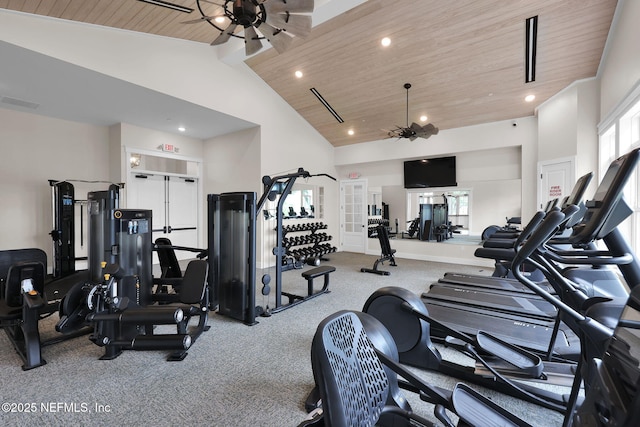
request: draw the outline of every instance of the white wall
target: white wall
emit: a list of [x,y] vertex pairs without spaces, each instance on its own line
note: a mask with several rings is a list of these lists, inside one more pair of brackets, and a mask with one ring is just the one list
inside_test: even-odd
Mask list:
[[[521,216],[522,197],[521,180],[521,147],[514,146],[504,148],[462,152],[456,153],[456,163],[458,188],[472,190],[470,233],[478,235],[489,225],[503,225],[506,217]],[[338,173],[343,180],[351,172],[357,172],[362,178],[366,178],[369,187],[383,187],[383,202],[390,204],[390,219],[393,226],[395,218],[399,218],[399,230],[406,230],[405,220],[416,216],[417,212],[406,212],[407,191],[403,183],[403,160],[390,160],[386,162],[377,162],[338,166]]]
[[[342,174],[346,172],[360,172],[361,167],[365,172],[368,164],[373,164],[381,170],[388,166],[395,174],[398,185],[402,185],[401,176],[402,160],[451,155],[460,155],[466,152],[475,152],[480,153],[486,150],[520,147],[519,176],[522,180],[521,193],[521,215],[525,218],[531,217],[536,209],[536,168],[538,129],[536,116],[515,119],[441,131],[438,135],[426,140],[419,139],[415,141],[386,139],[363,144],[357,144],[335,148],[336,164]],[[388,185],[375,179],[369,185]],[[384,171],[385,179],[389,179],[392,174]],[[492,162],[491,165],[494,169],[501,162]],[[465,180],[459,177],[459,185]],[[511,179],[515,176],[508,176],[503,179]],[[510,173],[507,169],[500,172]],[[484,178],[474,178],[480,180]]]
[[[537,151],[537,119],[533,117],[523,118],[441,131],[438,135],[426,140],[419,139],[415,141],[388,139],[336,148],[336,166],[341,179],[347,178],[349,173],[356,173],[367,180],[368,186],[383,187],[383,201],[390,204],[390,225],[395,226],[395,218],[399,218],[399,230],[407,230],[405,219],[417,214],[406,212],[406,191],[403,186],[403,160],[451,155],[456,155],[458,188],[472,189],[470,233],[478,235],[489,225],[504,225],[505,217],[522,216],[525,223],[535,210],[536,199],[535,162],[531,165]],[[404,256],[422,259],[446,261],[442,253],[443,247],[423,242],[409,241],[401,243]],[[473,251],[466,249],[454,249],[450,261],[474,262]],[[378,240],[368,239],[367,253],[375,254],[379,252]],[[390,194],[394,195],[391,200],[386,198]]]
[[617,105],[640,79],[640,56],[638,52],[638,42],[640,38],[640,2],[636,0],[619,0],[615,13],[612,28],[609,34],[605,48],[605,55],[600,65],[598,74],[600,81],[600,120],[606,118]]
[[173,134],[137,126],[125,123],[120,123],[120,143],[122,147],[134,148],[162,153],[160,146],[165,143],[172,145],[176,148],[176,157],[184,157],[203,158],[203,144],[202,140],[178,134]]
[[576,154],[576,145],[577,111],[578,110],[577,99],[578,88],[574,83],[548,100],[538,108],[538,134],[539,138],[538,145],[537,162],[573,156]]
[[[537,158],[538,162],[571,157],[575,157],[576,161],[575,170],[575,179],[589,172],[597,173],[597,160],[598,150],[597,125],[599,114],[599,86],[596,78],[576,81],[538,107],[538,133],[539,137]],[[593,179],[585,195],[587,198],[591,196],[597,185],[597,179]]]
[[254,128],[206,140],[203,145],[205,170],[205,193],[209,194],[242,191],[259,191],[255,184],[261,180],[260,135],[260,128]]
[[598,132],[597,125],[599,120],[600,110],[600,88],[597,79],[589,81],[581,82],[578,94],[578,103],[579,107],[576,134],[577,138],[576,149],[577,158],[576,173],[576,178],[590,172],[594,172],[594,177],[584,196],[590,198],[597,187],[598,157]]
[[[45,250],[50,261],[52,256],[52,241],[49,235],[53,227],[51,200],[51,189],[47,180],[66,180],[109,181],[109,131],[107,127],[95,126],[49,118],[33,114],[0,109],[0,144],[3,159],[0,171],[0,193],[3,199],[2,220],[0,224],[0,249],[39,248]],[[86,199],[87,190],[107,189],[108,184],[97,183],[93,184],[76,184],[76,199]]]

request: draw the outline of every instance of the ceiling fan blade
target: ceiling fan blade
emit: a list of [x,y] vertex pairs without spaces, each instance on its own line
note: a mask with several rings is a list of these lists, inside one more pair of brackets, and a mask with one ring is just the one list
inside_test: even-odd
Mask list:
[[228,41],[231,36],[235,30],[237,26],[237,24],[232,23],[210,44],[213,45],[218,45],[223,44]]
[[421,126],[414,122],[412,122],[411,126],[409,128],[415,132],[421,132],[423,130],[422,126]]
[[413,135],[409,137],[410,142],[411,141],[415,141],[413,140],[417,139],[417,136]]
[[431,122],[423,127],[423,131],[426,132],[430,135],[434,135],[438,134],[439,129],[435,127]]
[[259,27],[258,27],[262,33],[271,44],[278,53],[282,53],[288,49],[293,41],[293,37],[289,36],[286,32],[280,30],[266,23],[261,23]]
[[275,27],[285,30],[293,35],[301,37],[306,37],[311,32],[312,22],[311,16],[305,15],[297,15],[293,14],[289,15],[283,14],[267,14],[266,22]]
[[287,0],[286,2],[283,0],[268,0],[263,3],[267,14],[274,13],[274,14],[287,12],[292,13],[312,13],[314,9],[314,0]]
[[438,133],[438,129],[431,123],[424,126],[421,131],[417,132],[418,136],[426,139],[433,135],[437,134]]
[[259,39],[254,27],[250,26],[244,28],[245,48],[245,52],[247,56],[253,55],[260,50],[263,46],[261,40]]

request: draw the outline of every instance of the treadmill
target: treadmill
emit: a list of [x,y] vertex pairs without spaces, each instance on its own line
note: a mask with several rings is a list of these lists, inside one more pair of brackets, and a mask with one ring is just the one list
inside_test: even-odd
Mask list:
[[[573,227],[572,235],[564,242],[580,248],[586,247],[596,239],[601,239],[607,247],[608,251],[597,251],[590,249],[580,249],[572,251],[561,251],[557,255],[546,247],[539,249],[559,263],[606,264],[616,264],[628,284],[640,283],[640,270],[638,263],[624,239],[616,228],[631,212],[625,203],[620,203],[624,186],[638,163],[638,148],[613,162],[592,200],[585,203],[586,211],[581,222]],[[552,318],[545,319],[541,316],[524,315],[517,311],[485,306],[476,301],[481,291],[467,292],[467,296],[472,297],[468,303],[462,303],[462,296],[458,296],[457,301],[451,301],[444,297],[438,297],[430,290],[421,297],[432,317],[455,329],[474,335],[480,328],[506,341],[532,350],[556,354],[573,360],[579,352],[579,341],[572,331]],[[432,336],[444,338],[444,332],[433,327]],[[515,306],[526,304],[529,300],[520,299],[514,302]],[[563,289],[554,289],[564,298]]]

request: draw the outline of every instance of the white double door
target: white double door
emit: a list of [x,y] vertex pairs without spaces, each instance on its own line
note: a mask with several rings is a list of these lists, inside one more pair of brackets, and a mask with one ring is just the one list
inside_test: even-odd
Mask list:
[[[170,239],[173,245],[195,248],[199,248],[198,233],[198,214],[199,210],[198,195],[198,184],[197,179],[155,174],[148,174],[132,173],[127,190],[127,207],[134,209],[152,209],[152,237],[154,241],[160,237],[165,237]],[[194,258],[196,254],[188,251],[175,251],[178,259]],[[158,262],[154,253],[154,263]]]

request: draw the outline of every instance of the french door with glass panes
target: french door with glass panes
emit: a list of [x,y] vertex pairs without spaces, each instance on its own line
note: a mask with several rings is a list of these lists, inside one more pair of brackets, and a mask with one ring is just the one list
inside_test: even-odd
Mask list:
[[341,201],[340,205],[341,221],[341,250],[360,253],[364,253],[366,249],[367,229],[367,180],[346,180],[340,182],[340,193]]

